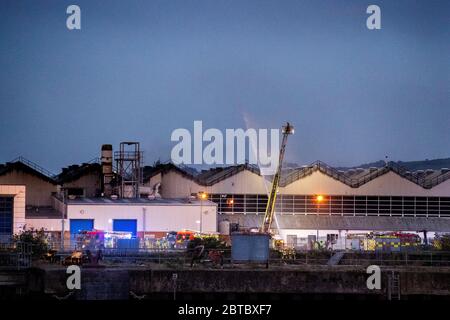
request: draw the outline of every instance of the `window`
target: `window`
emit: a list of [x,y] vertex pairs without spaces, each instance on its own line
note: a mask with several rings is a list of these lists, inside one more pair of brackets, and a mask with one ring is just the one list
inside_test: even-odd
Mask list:
[[13,232],[13,197],[0,197],[0,234],[3,235],[11,235]]
[[379,198],[376,196],[368,196],[367,199],[367,215],[370,216],[378,216],[379,202]]
[[257,195],[246,195],[246,210],[247,214],[256,214],[257,210]]
[[330,197],[331,207],[331,213],[334,215],[341,215],[342,213],[342,209],[343,205],[342,200],[342,196],[332,196]]
[[72,196],[83,197],[84,195],[84,189],[82,188],[68,188],[67,190],[68,196]]
[[441,217],[450,217],[450,198],[448,197],[441,197],[440,200],[440,211]]
[[294,209],[293,207],[294,213],[304,214],[306,211],[306,196],[300,195],[295,195],[294,198]]
[[353,216],[354,214],[354,212],[355,200],[353,196],[343,196],[343,215],[348,216]]
[[392,216],[401,216],[403,211],[403,197],[392,197],[391,200],[391,210]]
[[403,197],[403,212],[404,216],[414,216],[415,212],[415,198],[413,197]]
[[364,196],[355,196],[355,214],[358,216],[365,216],[367,213],[367,198]]
[[427,214],[427,198],[423,197],[416,197],[416,215],[419,216],[426,216]]
[[260,214],[264,215],[266,210],[268,200],[268,196],[266,195],[258,195],[258,214]]
[[245,211],[245,201],[244,195],[234,195],[233,212],[238,213],[244,213]]
[[380,215],[384,215],[384,216],[392,214],[391,213],[391,201],[390,197],[379,197],[379,211]]
[[439,198],[437,197],[429,197],[428,200],[428,213],[429,217],[438,217],[439,215]]
[[294,211],[294,204],[293,195],[283,195],[280,197],[282,201],[281,200],[282,207],[281,212],[284,214],[292,214]]
[[[385,216],[424,217],[428,216],[433,217],[450,217],[450,197],[424,197],[402,196],[376,196],[354,195],[323,195],[320,201],[317,200],[317,195],[278,195],[275,205],[275,211],[279,214],[312,214],[354,216]],[[218,195],[210,195],[212,201],[218,203],[218,213],[255,214],[264,214],[266,209],[267,201],[267,195],[258,194],[250,195],[239,194],[229,195]]]

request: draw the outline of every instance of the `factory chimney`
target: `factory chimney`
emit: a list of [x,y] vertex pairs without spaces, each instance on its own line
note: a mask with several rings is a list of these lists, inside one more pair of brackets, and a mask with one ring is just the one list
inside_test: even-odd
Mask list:
[[112,182],[114,174],[113,173],[113,169],[112,165],[113,161],[113,154],[112,145],[110,144],[103,144],[101,150],[101,162],[103,178],[103,192],[104,196],[108,197],[112,195],[113,188],[112,187]]

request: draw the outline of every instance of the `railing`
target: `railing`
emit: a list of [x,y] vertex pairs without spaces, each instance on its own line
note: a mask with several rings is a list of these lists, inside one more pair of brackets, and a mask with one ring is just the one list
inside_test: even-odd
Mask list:
[[115,151],[114,153],[114,157],[117,161],[117,159],[126,160],[136,160],[140,159],[142,162],[143,158],[143,152],[141,151]]
[[16,242],[11,241],[9,242],[0,243],[0,268],[13,268],[18,270],[30,267],[32,259],[32,246],[30,243]]
[[426,188],[431,188],[449,179],[450,179],[450,171],[442,173],[441,174],[433,178],[429,179],[424,179],[423,183],[423,187]]
[[[338,265],[366,266],[372,264],[383,266],[450,266],[450,252],[425,249],[421,247],[402,247],[399,252],[385,252],[357,250],[312,250],[290,249],[290,255],[284,255],[281,251],[271,250],[269,257],[269,264],[278,265],[288,264],[293,265],[326,265],[335,253],[344,253]],[[155,248],[108,248],[102,250],[103,259],[105,264],[119,264],[126,263],[143,264],[147,263],[177,267],[187,267],[193,265],[212,265],[232,268],[233,264],[231,252],[232,248],[210,248],[206,247],[202,255],[193,259],[194,252],[185,248],[173,249],[153,247]],[[28,243],[18,242],[0,243],[0,267],[22,269],[30,267],[32,260],[33,246]],[[68,246],[61,251],[59,242],[54,242],[49,248],[58,251],[56,255],[57,259],[52,260],[53,263],[63,263],[76,248],[72,246]],[[220,263],[215,262],[209,251],[221,251]],[[93,255],[96,255],[96,250],[91,250]]]
[[[283,255],[281,251],[271,250],[269,257],[269,264],[274,265],[290,265],[294,266],[311,265],[326,265],[336,252],[341,252],[345,253],[337,266],[367,266],[373,264],[381,266],[420,266],[425,267],[446,266],[450,266],[450,252],[440,251],[427,251],[420,249],[396,252],[381,252],[349,250],[291,250],[291,255]],[[179,268],[195,266],[220,266],[224,268],[233,268],[235,264],[233,262],[231,252],[231,248],[222,249],[210,248],[206,248],[201,256],[194,259],[192,251],[185,249],[123,249],[115,248],[102,250],[103,258],[103,263],[108,265],[135,264],[165,265],[167,267],[174,267]],[[59,258],[56,263],[64,263],[65,258],[70,257],[71,251],[57,253]],[[210,251],[221,251],[221,258],[219,262],[214,260],[209,254]],[[91,250],[93,255],[97,254],[95,250]]]
[[337,180],[338,180],[350,186],[353,184],[351,179],[346,175],[320,161],[317,161],[306,167],[294,171],[281,179],[280,185],[285,186],[293,182],[311,174],[317,170],[330,176]]
[[21,156],[20,156],[9,162],[15,163],[13,162],[20,162],[28,166],[42,174],[49,178],[53,179],[57,176],[56,175],[48,170],[29,160]]
[[[210,180],[206,179],[206,181],[202,181],[202,179],[196,179],[198,183],[199,183],[206,186],[210,186],[225,179],[234,175],[245,169],[257,174],[261,174],[260,173],[259,169],[254,166],[252,166],[248,164],[241,164],[243,165],[238,165],[233,167],[232,169],[227,171],[225,174],[216,176],[215,178],[213,174],[214,178]],[[224,168],[225,171],[228,168]],[[223,172],[222,170],[220,173]]]
[[415,183],[424,187],[423,184],[424,183],[423,179],[418,176],[418,175],[411,172],[407,169],[406,168],[401,166],[394,162],[389,162],[388,164],[388,168],[389,168],[394,172],[407,179]]
[[376,264],[382,266],[450,266],[450,252],[440,251],[425,251],[421,250],[411,251],[406,251],[386,253],[376,252],[356,252],[347,250],[339,265],[365,265]]
[[394,162],[389,162],[386,166],[378,168],[374,171],[370,171],[360,177],[354,178],[349,177],[346,173],[340,172],[337,170],[320,161],[317,161],[306,167],[298,169],[282,178],[280,185],[285,186],[299,179],[309,175],[318,170],[337,180],[342,182],[353,188],[357,188],[366,183],[390,171],[392,171],[398,174],[404,178],[415,183],[420,186],[428,189],[433,187],[446,180],[450,179],[450,171],[441,174],[428,180],[426,176],[420,177]]
[[287,175],[286,176],[282,176],[280,182],[280,186],[285,186],[308,175],[313,173],[314,171],[313,166],[309,166],[305,168],[295,170]]
[[66,206],[62,200],[62,196],[55,194],[53,195],[52,196],[52,207],[57,211],[62,214],[64,211],[65,213],[65,208]]
[[346,174],[342,173],[335,169],[320,161],[317,161],[315,165],[317,166],[320,171],[334,178],[335,179],[340,181],[351,186],[354,184],[353,180],[349,178]]
[[[411,172],[406,168],[401,166],[394,162],[389,162],[386,166],[377,168],[373,171],[370,171],[361,176],[354,178],[350,177],[349,175],[334,168],[321,161],[316,161],[305,167],[296,169],[286,175],[283,175],[280,182],[280,186],[284,187],[293,182],[309,175],[317,170],[339,181],[340,181],[353,188],[357,188],[366,183],[390,171],[392,171],[426,189],[432,188],[440,183],[450,179],[450,171],[449,171],[427,180],[427,176],[421,177],[416,174]],[[245,169],[249,170],[257,174],[260,174],[260,169],[253,165],[246,164],[235,166],[222,175],[217,174],[217,176],[210,180],[194,178],[197,183],[207,186],[210,186],[227,178]],[[181,165],[176,165],[180,170],[185,171],[185,167]]]

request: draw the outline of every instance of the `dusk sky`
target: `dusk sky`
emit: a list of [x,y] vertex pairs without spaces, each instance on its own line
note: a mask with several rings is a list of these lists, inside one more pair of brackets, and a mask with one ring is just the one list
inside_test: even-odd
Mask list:
[[[21,155],[55,172],[70,164],[84,162],[99,156],[101,144],[110,143],[117,149],[120,141],[140,141],[147,165],[158,159],[168,160],[174,143],[170,141],[171,132],[179,127],[193,130],[193,120],[203,120],[204,128],[278,128],[288,120],[296,126],[295,135],[289,139],[286,161],[306,164],[318,159],[335,166],[352,165],[379,160],[388,155],[391,160],[414,160],[450,157],[450,1],[379,1],[304,1],[226,0],[70,1],[0,0],[0,163]],[[81,7],[81,30],[67,30],[66,25],[66,7],[75,3]],[[381,30],[368,30],[366,9],[371,3],[381,7]]]

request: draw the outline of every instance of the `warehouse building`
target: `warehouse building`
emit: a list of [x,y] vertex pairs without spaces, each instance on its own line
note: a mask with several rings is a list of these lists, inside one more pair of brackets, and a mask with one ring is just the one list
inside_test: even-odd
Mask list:
[[0,164],[0,212],[0,231],[2,240],[8,239],[14,234],[19,232],[29,225],[29,221],[39,219],[44,224],[55,218],[61,217],[61,213],[56,209],[55,196],[59,189],[58,183],[54,178],[54,174],[38,165],[22,157],[17,158],[4,164]]
[[38,210],[52,207],[52,195],[58,191],[58,184],[54,178],[54,174],[34,163],[22,157],[20,157],[4,164],[0,164],[0,185],[21,185],[25,186],[27,190],[26,195],[26,201],[27,211]]
[[[207,200],[183,199],[149,199],[145,198],[129,199],[120,198],[116,199],[104,198],[78,198],[71,200],[67,200],[67,215],[64,221],[65,236],[67,240],[81,231],[94,230],[101,230],[107,232],[130,232],[132,236],[142,238],[146,236],[159,237],[165,236],[168,231],[190,230],[207,233],[217,233],[217,204]],[[37,229],[43,228],[49,231],[62,231],[62,218],[52,219],[27,219],[28,226]]]
[[[143,198],[133,199],[118,199],[114,200],[106,198],[81,198],[83,199],[69,200],[67,207],[67,214],[71,233],[75,233],[81,230],[85,230],[94,229],[106,231],[113,231],[130,232],[135,236],[153,235],[157,237],[164,236],[170,231],[176,231],[184,229],[209,233],[215,233],[217,230],[217,219],[216,204],[207,200],[202,201],[193,199],[147,199]],[[88,224],[84,228],[82,224]]]
[[[190,229],[200,231],[230,233],[230,225],[248,229],[259,227],[266,209],[267,195],[270,189],[272,177],[262,176],[258,168],[247,164],[225,167],[214,168],[197,173],[190,168],[181,167],[168,163],[147,167],[141,166],[142,154],[136,142],[121,143],[121,151],[113,153],[112,145],[103,145],[101,160],[66,168],[57,176],[22,158],[0,166],[0,185],[10,187],[15,185],[24,187],[23,193],[14,190],[3,194],[4,216],[4,231],[15,230],[24,223],[19,199],[11,223],[9,219],[12,201],[4,198],[25,198],[25,222],[27,226],[61,232],[63,219],[67,234],[81,229],[76,223],[94,228],[114,231],[114,225],[123,225],[137,235],[149,233],[157,234],[178,229]],[[310,165],[283,171],[276,204],[276,216],[273,227],[286,242],[293,242],[312,236],[320,239],[332,234],[343,238],[349,233],[384,231],[427,232],[431,238],[435,232],[450,232],[450,169],[408,171],[394,163],[387,163],[382,167],[360,168],[343,171],[338,170],[319,161]],[[128,181],[117,173],[119,168],[126,168],[124,161],[130,161],[137,170],[131,172],[132,179]],[[197,202],[196,195],[206,193],[207,199]],[[204,205],[208,214],[207,218],[200,214]],[[130,151],[125,150],[123,145],[136,148]]]
[[[309,237],[313,235],[319,238],[326,238],[327,234],[340,234],[342,238],[347,232],[389,231],[428,232],[429,236],[436,232],[450,232],[450,171],[446,169],[411,172],[393,163],[378,168],[358,169],[339,171],[319,161],[310,165],[286,171],[283,175],[277,199],[275,226],[284,240]],[[201,190],[207,192],[210,200],[218,204],[219,221],[227,221],[246,228],[255,228],[259,227],[266,208],[267,198],[271,177],[261,176],[258,169],[248,164],[207,170],[195,176],[181,172],[180,168],[167,170],[158,177],[164,195],[168,197],[181,197]]]
[[[44,229],[56,240],[60,239],[62,229],[66,240],[70,239],[81,230],[102,230],[106,232],[130,232],[133,237],[160,237],[171,231],[188,230],[207,233],[217,233],[217,205],[209,200],[188,196],[178,198],[162,199],[155,185],[150,188],[141,182],[137,193],[133,197],[127,196],[131,193],[121,191],[120,187],[124,186],[129,191],[129,186],[112,169],[112,158],[105,157],[105,151],[112,155],[112,147],[102,148],[102,161],[99,160],[63,168],[59,175],[52,174],[36,164],[23,158],[18,159],[0,166],[0,232],[3,239],[8,239],[14,234],[19,232],[25,227],[29,229]],[[107,181],[109,193],[105,194],[105,171],[109,175]],[[105,162],[109,170],[104,170]],[[118,194],[125,195],[120,198]],[[124,154],[129,157],[130,153]]]

